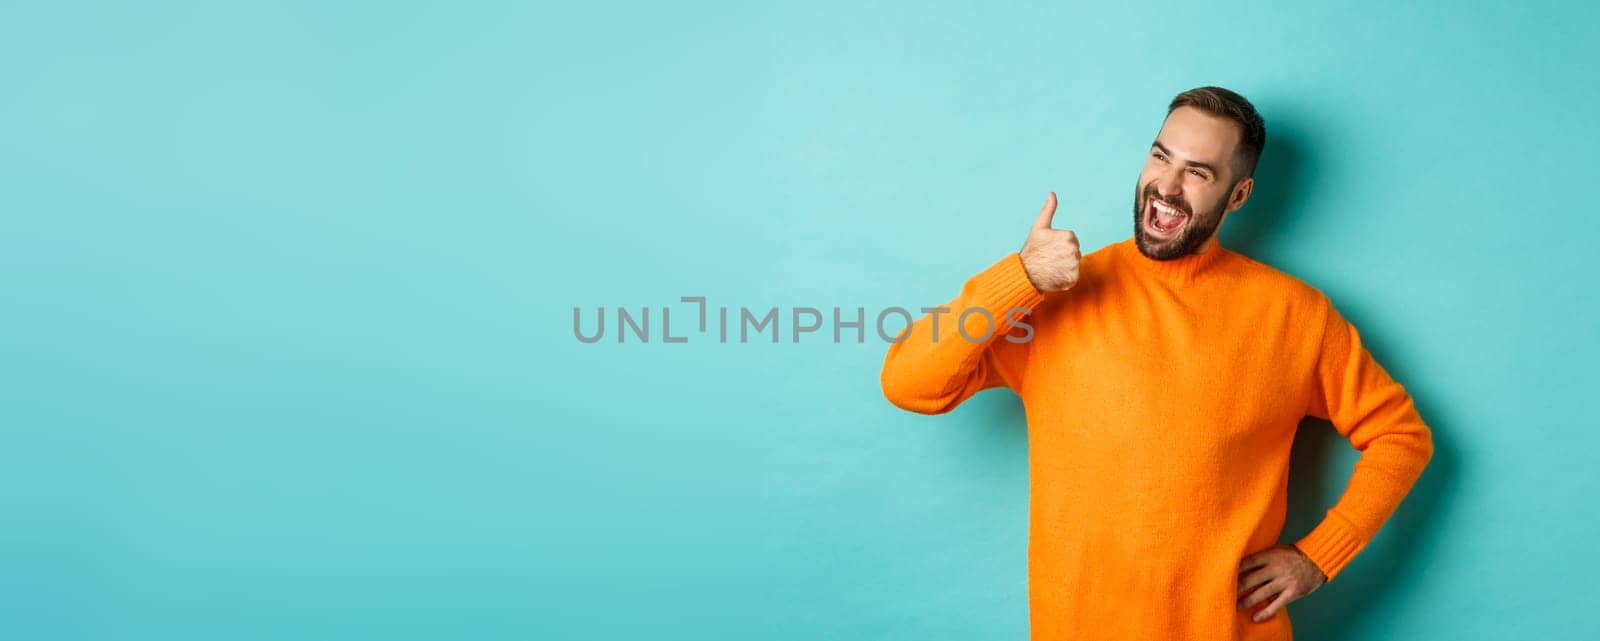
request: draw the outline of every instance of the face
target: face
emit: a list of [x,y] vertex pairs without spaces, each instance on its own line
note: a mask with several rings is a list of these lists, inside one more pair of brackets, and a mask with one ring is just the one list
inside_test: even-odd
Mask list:
[[1170,113],[1151,148],[1136,186],[1134,220],[1136,244],[1144,255],[1157,260],[1169,260],[1192,254],[1214,236],[1225,215],[1243,205],[1253,185],[1252,178],[1236,178],[1232,160],[1240,140],[1240,129],[1235,122],[1189,107],[1181,107]]

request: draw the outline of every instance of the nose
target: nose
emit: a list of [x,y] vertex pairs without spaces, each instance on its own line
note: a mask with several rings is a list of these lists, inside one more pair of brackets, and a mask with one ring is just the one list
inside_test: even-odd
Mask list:
[[1182,174],[1183,168],[1175,165],[1169,167],[1157,177],[1155,184],[1159,195],[1163,198],[1174,197],[1180,195],[1182,180]]

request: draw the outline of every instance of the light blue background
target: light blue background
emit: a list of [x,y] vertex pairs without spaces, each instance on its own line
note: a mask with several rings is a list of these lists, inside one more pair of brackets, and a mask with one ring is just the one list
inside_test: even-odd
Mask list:
[[[1058,226],[1077,230],[1087,250],[1128,237],[1133,180],[1173,93],[1221,83],[1254,99],[1271,132],[1255,198],[1224,227],[1224,242],[1326,290],[1413,395],[1437,436],[1436,459],[1402,509],[1340,579],[1290,608],[1300,639],[1596,639],[1598,514],[1595,298],[1596,11],[1590,3],[1149,4],[897,3],[688,4],[34,3],[0,8],[0,437],[0,630],[11,639],[1025,639],[1026,433],[1014,395],[987,391],[948,416],[922,417],[890,407],[877,388],[884,343],[832,345],[826,330],[791,344],[659,343],[581,344],[572,336],[572,307],[674,306],[675,332],[692,327],[679,296],[706,295],[713,306],[912,307],[946,302],[966,278],[1019,246],[1048,189],[1062,195]],[[1356,455],[1323,424],[1309,423],[1296,450],[1289,539],[1307,530],[1342,489]]]

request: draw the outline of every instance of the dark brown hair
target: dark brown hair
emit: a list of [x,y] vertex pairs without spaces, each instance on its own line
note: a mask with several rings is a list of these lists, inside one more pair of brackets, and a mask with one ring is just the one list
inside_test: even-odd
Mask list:
[[1249,101],[1237,93],[1221,87],[1205,86],[1179,93],[1169,104],[1168,114],[1180,107],[1189,106],[1213,115],[1231,120],[1240,126],[1241,137],[1237,152],[1239,162],[1237,166],[1244,171],[1238,174],[1237,180],[1252,175],[1265,144],[1266,133],[1264,120]]

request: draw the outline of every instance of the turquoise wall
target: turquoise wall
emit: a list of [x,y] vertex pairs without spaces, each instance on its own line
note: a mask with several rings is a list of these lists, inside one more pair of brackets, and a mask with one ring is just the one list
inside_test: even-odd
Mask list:
[[[1132,184],[1171,94],[1215,83],[1247,94],[1267,116],[1270,137],[1253,200],[1224,226],[1224,243],[1326,290],[1416,399],[1437,437],[1435,459],[1402,509],[1340,579],[1289,608],[1300,639],[1596,639],[1598,518],[1595,229],[1588,226],[1600,134],[1592,3],[999,4],[974,2],[700,3],[56,3],[0,7],[0,437],[0,627],[13,639],[1025,639],[1026,431],[1015,395],[986,391],[949,415],[928,418],[893,409],[877,388],[883,341],[832,343],[831,329],[781,342],[722,343],[696,329],[690,295],[733,309],[929,306],[949,300],[967,277],[1020,246],[1047,190],[1062,195],[1057,220],[1092,249],[1130,236]],[[1307,423],[1295,452],[1289,537],[1305,532],[1342,490],[1356,454],[1324,424]],[[572,309],[652,307],[651,342],[575,339]],[[688,343],[662,343],[661,306]]]

